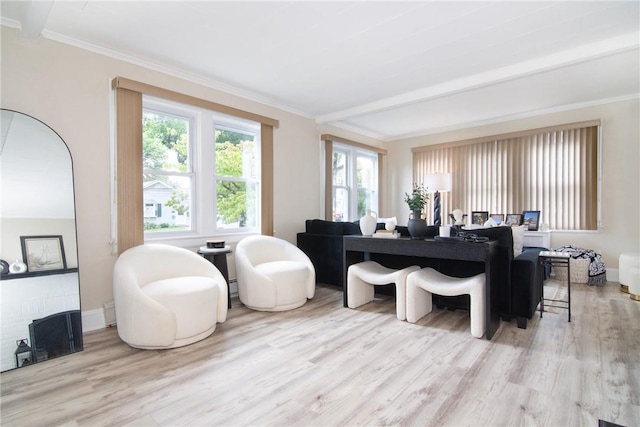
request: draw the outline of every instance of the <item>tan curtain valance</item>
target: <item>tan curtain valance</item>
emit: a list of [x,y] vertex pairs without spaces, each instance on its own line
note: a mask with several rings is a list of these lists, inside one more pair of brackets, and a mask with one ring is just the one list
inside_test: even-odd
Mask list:
[[373,146],[361,143],[344,138],[336,136],[329,134],[321,134],[321,140],[327,142],[329,141],[341,143],[353,146],[375,152],[379,154],[385,155],[387,154],[387,150]]
[[195,106],[230,115],[257,122],[277,128],[280,125],[278,120],[242,110],[199,98],[177,92],[121,77],[117,77],[112,80],[112,88],[115,89],[121,88],[181,103]]
[[116,150],[115,183],[117,210],[117,243],[118,253],[122,253],[127,249],[144,243],[143,194],[143,176],[142,172],[143,158],[142,135],[142,95],[138,92],[120,88],[116,90],[115,98],[116,102]]

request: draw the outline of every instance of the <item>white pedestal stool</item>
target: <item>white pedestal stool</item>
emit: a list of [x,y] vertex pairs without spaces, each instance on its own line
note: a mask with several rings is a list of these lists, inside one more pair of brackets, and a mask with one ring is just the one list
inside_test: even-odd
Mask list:
[[465,278],[458,278],[445,275],[431,268],[424,268],[409,275],[407,279],[407,322],[414,323],[432,311],[432,293],[447,296],[456,296],[466,294],[470,295],[471,334],[475,337],[480,338],[485,334],[485,273]]
[[631,268],[640,268],[640,253],[622,253],[619,257],[619,281],[622,293],[623,292],[629,293],[629,287],[631,280]]
[[373,261],[366,261],[349,266],[347,274],[347,295],[348,307],[354,309],[373,300],[374,296],[375,290],[373,285],[383,285],[395,283],[396,289],[396,314],[398,319],[402,320],[406,320],[406,279],[409,274],[420,269],[417,265],[398,270],[387,268]]

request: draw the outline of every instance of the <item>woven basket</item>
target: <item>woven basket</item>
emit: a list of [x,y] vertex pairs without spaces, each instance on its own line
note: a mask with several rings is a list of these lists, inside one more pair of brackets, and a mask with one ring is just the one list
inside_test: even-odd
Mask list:
[[[589,271],[590,259],[582,258],[574,259],[576,258],[571,258],[570,261],[571,279],[571,283],[588,283],[589,279]],[[552,270],[554,270],[556,280],[562,281],[566,281],[567,277],[567,269],[563,267],[556,267]]]

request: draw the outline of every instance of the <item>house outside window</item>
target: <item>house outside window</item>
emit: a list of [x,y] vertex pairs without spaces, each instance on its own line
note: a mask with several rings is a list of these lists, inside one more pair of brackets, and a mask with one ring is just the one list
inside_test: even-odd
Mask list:
[[[192,144],[190,131],[195,122],[195,116],[166,107],[150,104],[143,112],[143,194],[145,210],[145,233],[167,232],[178,233],[191,231],[189,213],[192,208],[191,204],[194,176],[190,151]],[[164,213],[158,209],[158,205],[165,207]]]
[[155,240],[176,237],[210,236],[222,233],[260,231],[260,124],[224,115],[196,107],[182,105],[145,96],[143,102],[143,184],[145,240]]

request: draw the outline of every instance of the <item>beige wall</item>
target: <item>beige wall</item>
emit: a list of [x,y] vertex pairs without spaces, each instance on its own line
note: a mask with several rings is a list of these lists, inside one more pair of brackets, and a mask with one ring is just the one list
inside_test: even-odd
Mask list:
[[34,42],[22,40],[16,30],[1,26],[1,107],[23,112],[43,121],[60,134],[68,145],[73,158],[77,207],[78,245],[82,306],[83,311],[103,308],[102,304],[112,300],[111,279],[115,257],[112,253],[110,242],[110,132],[111,128],[110,81],[114,76],[121,76],[207,99],[280,120],[280,126],[274,131],[274,229],[277,236],[295,243],[296,233],[304,230],[304,219],[321,217],[321,154],[320,135],[326,132],[381,147],[382,143],[328,126],[317,126],[314,120],[241,98],[122,61],[45,39]]
[[411,160],[411,148],[421,146],[530,129],[552,125],[596,119],[602,119],[602,222],[599,232],[551,232],[551,246],[554,248],[570,244],[599,251],[602,255],[607,268],[618,269],[618,257],[621,252],[640,251],[640,101],[636,99],[606,104],[491,125],[395,141],[387,145],[391,171],[389,191],[392,208],[403,218],[408,215],[407,207],[402,198],[403,192],[411,188],[412,179]]

